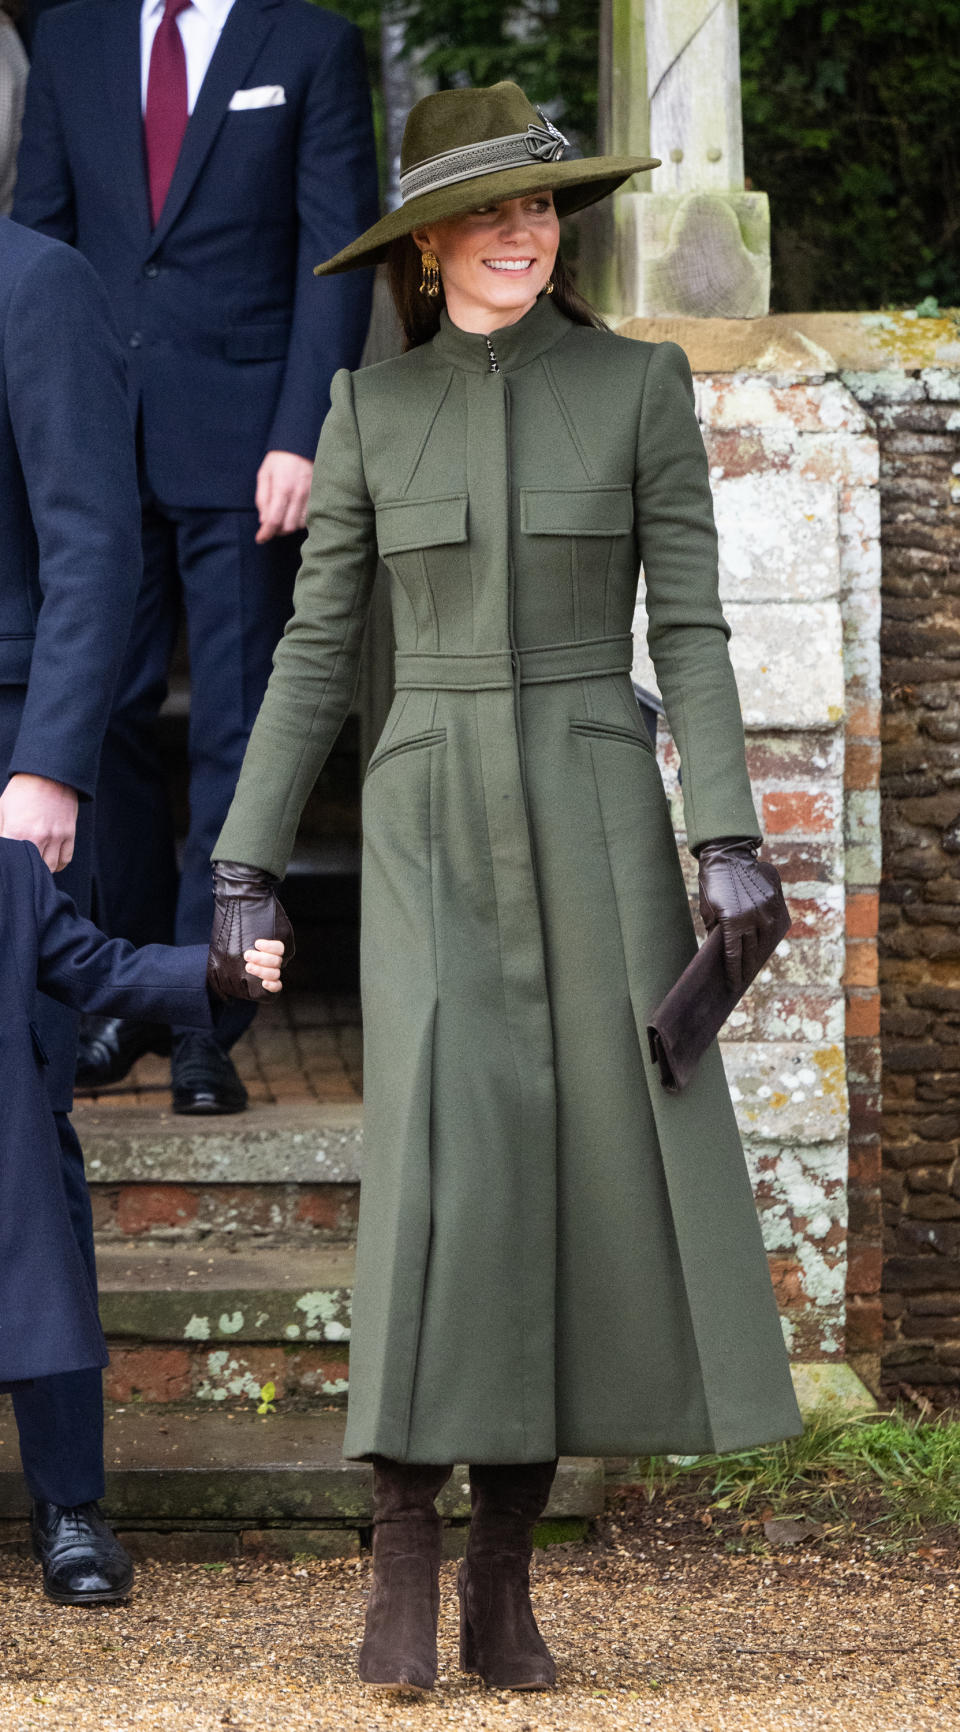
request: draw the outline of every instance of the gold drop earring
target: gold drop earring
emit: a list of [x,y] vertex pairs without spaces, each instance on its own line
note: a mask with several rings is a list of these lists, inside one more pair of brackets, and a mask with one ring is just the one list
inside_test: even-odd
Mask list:
[[545,286],[545,291],[548,296],[554,294],[555,285],[552,278],[549,278]]
[[437,297],[440,289],[440,281],[439,262],[435,253],[431,250],[426,250],[421,254],[422,270],[420,292],[431,298]]

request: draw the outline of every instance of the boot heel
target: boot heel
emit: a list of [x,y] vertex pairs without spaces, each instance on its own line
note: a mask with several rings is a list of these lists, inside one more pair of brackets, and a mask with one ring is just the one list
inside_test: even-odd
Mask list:
[[480,1670],[475,1641],[467,1610],[466,1601],[465,1567],[461,1564],[458,1574],[457,1588],[459,1601],[460,1625],[459,1668],[463,1673],[476,1673]]

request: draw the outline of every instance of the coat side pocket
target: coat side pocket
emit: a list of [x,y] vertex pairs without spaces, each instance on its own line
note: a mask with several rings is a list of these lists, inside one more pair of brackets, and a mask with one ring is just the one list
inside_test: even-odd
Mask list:
[[654,749],[648,734],[641,726],[637,730],[627,727],[596,720],[573,720],[570,724],[571,732],[590,738],[604,740],[636,746],[654,756]]
[[408,752],[425,749],[446,742],[446,728],[440,728],[426,731],[391,744],[371,758],[366,774],[366,781],[385,762],[395,757]]

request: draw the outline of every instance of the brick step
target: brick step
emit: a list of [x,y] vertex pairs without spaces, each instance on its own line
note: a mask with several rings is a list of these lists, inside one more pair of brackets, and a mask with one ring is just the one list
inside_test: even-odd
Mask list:
[[[193,1530],[195,1556],[223,1556],[240,1549],[282,1553],[353,1552],[367,1536],[372,1513],[371,1470],[367,1464],[342,1460],[344,1416],[337,1412],[271,1414],[262,1418],[251,1412],[154,1412],[128,1409],[108,1412],[106,1434],[107,1488],[105,1510],[121,1532],[135,1537],[137,1551],[154,1553],[177,1549],[168,1543]],[[545,1520],[575,1526],[551,1537],[570,1537],[604,1509],[604,1469],[599,1458],[563,1458]],[[6,1410],[0,1444],[0,1540],[22,1541],[29,1504],[19,1464],[14,1427]],[[442,1495],[439,1506],[447,1521],[463,1522],[470,1512],[466,1470],[460,1466]]]
[[344,1403],[348,1385],[348,1348],[354,1255],[352,1244],[322,1243],[310,1249],[251,1245],[232,1248],[161,1243],[135,1245],[109,1243],[98,1246],[101,1314],[112,1353],[104,1384],[108,1398],[122,1402],[221,1404],[259,1400],[262,1387],[272,1383],[278,1400],[297,1405]]

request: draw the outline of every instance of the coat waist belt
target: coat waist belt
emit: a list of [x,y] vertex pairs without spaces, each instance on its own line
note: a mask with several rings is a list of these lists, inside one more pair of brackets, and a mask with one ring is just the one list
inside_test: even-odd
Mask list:
[[627,634],[583,642],[540,646],[515,650],[457,654],[434,652],[398,652],[395,658],[396,689],[438,689],[476,691],[513,688],[514,684],[542,684],[631,672],[634,640]]

